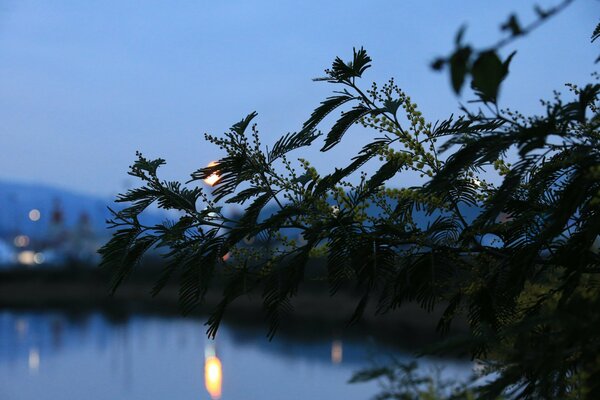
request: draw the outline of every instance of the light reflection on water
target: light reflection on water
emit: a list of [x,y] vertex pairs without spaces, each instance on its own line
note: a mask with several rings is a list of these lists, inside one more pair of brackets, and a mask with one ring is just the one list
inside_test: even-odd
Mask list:
[[216,400],[221,398],[222,390],[222,364],[219,358],[217,357],[214,344],[210,343],[205,346],[205,362],[204,366],[205,386],[212,399]]
[[[378,354],[389,354],[389,350],[364,342],[343,341],[338,338],[304,342],[279,336],[269,343],[264,336],[266,330],[222,327],[215,341],[206,339],[204,324],[201,320],[150,316],[134,316],[124,321],[114,322],[99,314],[89,314],[70,317],[61,313],[21,313],[0,311],[0,400],[78,399],[98,400],[103,399],[243,399],[368,399],[378,392],[376,383],[350,385],[345,383],[355,371],[369,365],[367,359]],[[450,375],[467,375],[470,371],[470,362],[446,363]]]

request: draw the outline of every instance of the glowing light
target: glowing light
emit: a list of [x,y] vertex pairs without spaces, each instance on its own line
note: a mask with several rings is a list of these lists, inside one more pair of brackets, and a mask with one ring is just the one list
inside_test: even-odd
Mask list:
[[222,257],[222,261],[224,262],[228,260],[230,258],[230,254],[229,252],[227,253]]
[[475,186],[479,187],[483,184],[482,183],[481,181],[477,179],[473,179],[472,182],[473,182]]
[[[204,179],[204,181],[207,185],[214,186],[221,178],[220,174],[219,176],[216,172]],[[208,164],[208,167],[210,167],[218,165],[218,163],[214,161],[213,161]]]
[[34,263],[40,265],[38,264],[42,264],[45,260],[45,257],[43,253],[39,252],[37,253],[35,253],[33,259]]
[[39,210],[37,209],[34,209],[30,210],[28,215],[30,220],[34,222],[38,221],[41,217],[41,214]]
[[208,392],[213,400],[220,399],[222,391],[222,365],[220,360],[214,355],[209,355],[205,360],[204,372],[205,376],[205,386]]
[[17,259],[20,264],[28,265],[32,265],[35,264],[35,252],[27,250],[28,251],[23,251],[18,254]]
[[30,242],[30,238],[26,235],[19,235],[14,238],[14,245],[17,247],[24,247],[28,246]]
[[341,363],[343,358],[343,347],[342,342],[338,340],[334,340],[332,343],[331,352],[331,359],[332,363],[337,364]]
[[38,370],[39,370],[40,362],[40,355],[38,349],[34,348],[29,349],[28,364],[29,370],[34,372]]

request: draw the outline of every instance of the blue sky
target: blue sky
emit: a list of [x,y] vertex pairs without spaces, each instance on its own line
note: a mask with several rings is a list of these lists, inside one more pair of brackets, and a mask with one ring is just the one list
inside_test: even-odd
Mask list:
[[[435,73],[427,66],[434,57],[451,51],[454,34],[462,23],[468,24],[466,39],[484,47],[500,37],[499,25],[511,11],[518,11],[523,23],[533,18],[531,1],[432,1],[240,1],[48,1],[0,0],[0,180],[39,182],[99,195],[110,195],[134,183],[125,173],[137,149],[149,157],[167,158],[164,178],[187,179],[189,173],[220,155],[203,141],[203,132],[220,133],[251,111],[259,111],[259,125],[266,145],[282,134],[299,128],[315,106],[333,90],[329,84],[311,82],[337,56],[347,57],[354,47],[365,46],[375,61],[366,76],[365,86],[373,80],[383,83],[390,75],[418,103],[429,121],[444,117],[456,110],[459,99],[452,94],[446,74]],[[599,0],[579,0],[562,14],[524,40],[508,47],[505,51],[519,50],[501,96],[502,103],[528,113],[539,109],[538,98],[548,98],[566,82],[585,83],[596,67],[593,62],[600,50],[588,40],[600,14]],[[330,155],[308,152],[317,166],[326,169],[347,160],[356,146],[368,138],[369,132],[353,130],[346,145]],[[558,1],[540,1],[541,6],[553,5]]]

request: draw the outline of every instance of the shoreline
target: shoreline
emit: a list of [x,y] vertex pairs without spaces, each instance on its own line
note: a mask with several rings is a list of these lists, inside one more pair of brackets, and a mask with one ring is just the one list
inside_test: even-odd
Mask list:
[[[108,292],[108,273],[98,270],[63,269],[59,270],[25,270],[0,272],[0,310],[23,310],[36,311],[55,310],[78,313],[101,312],[108,314],[110,318],[123,319],[135,314],[148,314],[170,316],[181,316],[178,307],[178,288],[176,284],[169,284],[154,299],[150,293],[154,277],[150,274],[135,277],[124,283],[112,297]],[[415,304],[408,304],[397,310],[381,315],[375,315],[375,306],[368,306],[359,322],[349,327],[348,323],[359,300],[358,296],[343,290],[331,297],[325,284],[312,284],[302,290],[292,300],[293,310],[283,318],[277,334],[311,336],[369,336],[395,347],[413,350],[417,347],[426,346],[442,337],[434,331],[444,307],[437,307],[432,313],[428,313]],[[230,325],[240,325],[256,327],[267,334],[268,326],[262,306],[260,292],[235,301],[229,306],[223,320]],[[211,310],[215,308],[221,298],[220,288],[216,287],[206,293],[205,302],[188,316],[206,321]],[[465,333],[464,323],[457,321],[451,333]]]

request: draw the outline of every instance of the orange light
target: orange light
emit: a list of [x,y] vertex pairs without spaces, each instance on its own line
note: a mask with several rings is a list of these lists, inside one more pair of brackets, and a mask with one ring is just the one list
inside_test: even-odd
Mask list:
[[222,257],[222,261],[224,262],[228,260],[230,258],[230,254],[229,252],[227,253]]
[[208,392],[213,400],[220,399],[222,391],[222,365],[219,359],[214,355],[206,357],[205,362],[205,366],[204,370],[205,376],[205,385]]
[[[221,178],[220,174],[219,176],[216,172],[204,179],[204,181],[207,185],[214,186]],[[213,161],[208,164],[208,167],[210,167],[218,165],[217,161]]]
[[36,253],[32,251],[27,250],[19,253],[17,257],[18,262],[21,264],[30,266],[35,264],[35,255]]
[[334,340],[332,343],[331,352],[331,357],[332,363],[337,364],[341,363],[343,358],[343,349],[342,342],[338,340]]

